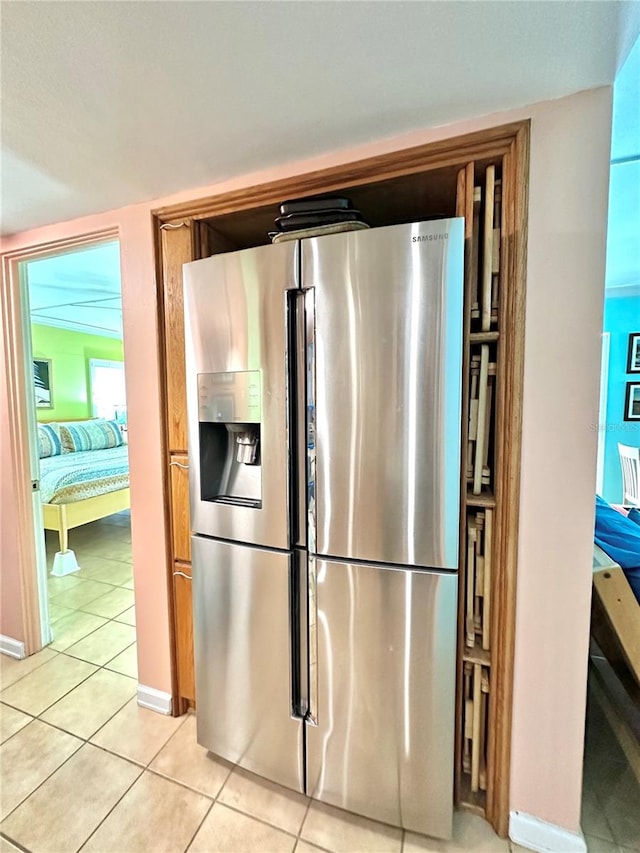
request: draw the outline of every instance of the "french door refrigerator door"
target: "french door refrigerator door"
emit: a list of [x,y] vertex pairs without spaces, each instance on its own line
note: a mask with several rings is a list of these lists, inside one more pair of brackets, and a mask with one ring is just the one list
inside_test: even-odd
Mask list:
[[449,569],[458,569],[464,219],[450,219],[344,233],[301,241],[302,288],[315,288],[315,380],[316,457],[315,462],[316,553],[341,558]]
[[310,710],[318,725],[307,724],[307,794],[338,807],[411,830],[449,839],[452,831],[457,575],[317,559],[317,614],[310,614],[311,675],[317,681],[309,690],[317,705]]
[[304,792],[302,718],[293,716],[292,673],[292,634],[290,598],[290,554],[216,541],[194,535],[192,539],[195,668],[197,691],[197,741],[217,755],[289,788]]
[[297,289],[298,243],[292,242],[218,255],[184,265],[186,379],[189,445],[191,526],[194,533],[282,549],[290,548],[289,511],[290,489],[289,475],[288,370],[287,352],[289,345],[287,317],[290,303],[287,293]]

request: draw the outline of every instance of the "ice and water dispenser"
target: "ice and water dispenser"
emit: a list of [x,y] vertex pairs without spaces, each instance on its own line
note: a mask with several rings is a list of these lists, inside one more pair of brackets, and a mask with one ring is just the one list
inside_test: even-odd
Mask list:
[[261,381],[260,370],[198,374],[198,412],[199,424],[201,500],[257,508],[262,507],[261,441]]

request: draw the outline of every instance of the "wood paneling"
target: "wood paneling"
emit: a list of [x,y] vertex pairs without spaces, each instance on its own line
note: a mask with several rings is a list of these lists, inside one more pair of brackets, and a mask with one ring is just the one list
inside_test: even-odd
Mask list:
[[188,700],[191,704],[195,704],[195,688],[193,646],[192,584],[191,577],[191,567],[189,563],[177,562],[174,567],[173,578],[175,631],[179,695],[184,699]]
[[161,242],[163,282],[164,357],[165,369],[167,425],[168,446],[170,451],[187,451],[187,441],[183,301],[183,286],[182,265],[194,259],[192,227],[190,222],[165,223],[161,231]]
[[165,428],[168,474],[171,498],[168,514],[172,533],[169,588],[172,619],[174,705],[176,714],[186,711],[186,703],[194,703],[191,582],[181,575],[190,573],[190,539],[187,440],[182,265],[195,259],[195,238],[193,224],[187,219],[163,224],[159,232],[160,266],[162,271],[159,298],[161,309],[160,325],[163,331],[163,364],[165,395]]
[[176,561],[191,562],[190,524],[189,511],[189,501],[188,456],[181,454],[171,454],[170,461],[171,502],[172,540],[173,557]]

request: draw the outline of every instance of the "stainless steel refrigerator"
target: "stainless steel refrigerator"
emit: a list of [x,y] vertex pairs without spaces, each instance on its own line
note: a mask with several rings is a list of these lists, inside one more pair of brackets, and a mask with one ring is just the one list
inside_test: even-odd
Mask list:
[[431,835],[450,838],[452,818],[460,457],[463,266],[463,219],[448,219],[336,234],[216,255],[184,266],[195,655],[198,741],[212,752],[273,781],[349,811]]

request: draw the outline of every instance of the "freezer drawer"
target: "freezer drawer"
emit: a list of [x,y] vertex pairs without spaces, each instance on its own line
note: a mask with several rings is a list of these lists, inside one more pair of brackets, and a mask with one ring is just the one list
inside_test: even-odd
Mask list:
[[306,724],[307,752],[307,793],[314,798],[365,816],[438,837],[452,837],[453,788],[457,575],[317,560],[317,644],[317,666],[316,703],[317,726]]
[[302,791],[304,787],[302,756],[302,721],[292,717],[290,621],[289,597],[290,559],[288,554],[222,542],[194,536],[192,540],[195,668],[196,674],[198,742],[214,753],[249,770],[295,790]]

